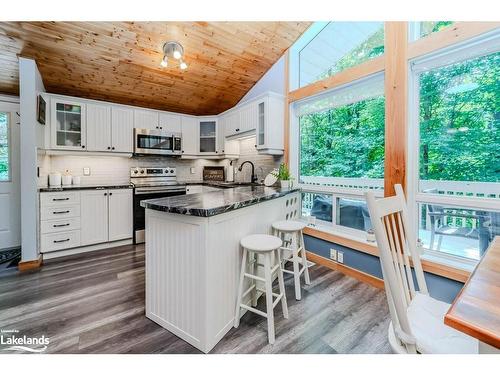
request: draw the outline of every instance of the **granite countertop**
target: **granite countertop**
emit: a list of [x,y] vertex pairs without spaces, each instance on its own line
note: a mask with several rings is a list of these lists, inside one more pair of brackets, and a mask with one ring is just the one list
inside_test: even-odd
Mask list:
[[269,200],[278,198],[300,190],[299,188],[283,189],[279,187],[251,186],[224,189],[219,191],[197,194],[185,195],[141,201],[141,206],[150,209],[166,212],[195,216],[208,217],[224,213],[252,205]]
[[122,189],[133,188],[133,185],[129,184],[102,184],[98,185],[78,185],[56,186],[52,186],[38,187],[38,192],[58,192],[72,190],[88,190],[111,189]]

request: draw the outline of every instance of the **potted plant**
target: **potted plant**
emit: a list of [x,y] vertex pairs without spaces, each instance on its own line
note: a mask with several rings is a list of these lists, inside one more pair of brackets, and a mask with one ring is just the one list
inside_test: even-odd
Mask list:
[[281,188],[289,188],[292,186],[292,182],[293,178],[291,175],[289,170],[286,164],[282,163],[281,163],[278,170],[276,172],[272,172],[272,173],[276,178],[280,180],[281,186]]

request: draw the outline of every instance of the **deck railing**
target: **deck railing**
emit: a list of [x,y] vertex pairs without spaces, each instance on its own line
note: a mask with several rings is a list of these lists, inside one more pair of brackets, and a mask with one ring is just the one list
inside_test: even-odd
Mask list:
[[[343,191],[348,190],[359,192],[361,191],[372,190],[382,191],[384,187],[384,179],[362,178],[346,178],[326,177],[300,176],[300,185],[306,190],[309,186],[314,193],[309,193],[303,194],[302,206],[303,210],[311,211],[313,204],[313,198],[314,194],[336,195],[334,190],[339,189]],[[438,194],[457,196],[500,199],[500,183],[490,182],[485,183],[481,182],[447,181],[445,180],[420,180],[420,191]],[[478,228],[478,220],[474,218],[463,218],[450,215],[444,217],[445,222],[449,225],[460,227]],[[421,205],[419,211],[419,221],[423,229],[430,230],[430,220],[426,203]],[[465,213],[468,211],[458,209],[454,212]],[[325,188],[323,193],[321,187]]]

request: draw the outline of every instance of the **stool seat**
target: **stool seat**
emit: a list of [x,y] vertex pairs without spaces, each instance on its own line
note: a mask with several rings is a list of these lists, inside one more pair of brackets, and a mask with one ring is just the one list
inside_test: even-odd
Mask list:
[[275,236],[263,234],[253,234],[255,235],[250,235],[243,238],[240,242],[241,246],[251,251],[258,252],[266,252],[276,250],[282,246],[282,240]]
[[273,228],[281,232],[294,232],[303,230],[307,225],[306,223],[300,221],[284,220],[282,221],[274,222],[272,225]]

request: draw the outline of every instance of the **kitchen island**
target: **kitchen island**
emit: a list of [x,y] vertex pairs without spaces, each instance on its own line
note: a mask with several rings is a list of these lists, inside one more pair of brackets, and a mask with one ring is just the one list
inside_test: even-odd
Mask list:
[[299,219],[299,190],[259,186],[250,186],[222,190],[214,192],[148,200],[140,203],[146,210],[146,316],[207,354],[232,327],[234,319],[238,280],[242,252],[239,243],[244,236],[257,233],[271,233],[271,223],[279,220]]

